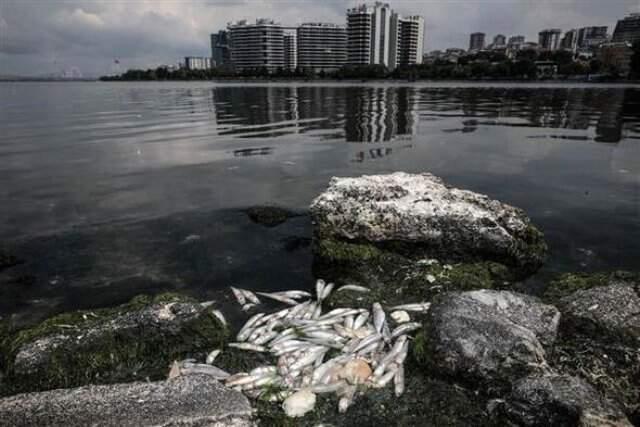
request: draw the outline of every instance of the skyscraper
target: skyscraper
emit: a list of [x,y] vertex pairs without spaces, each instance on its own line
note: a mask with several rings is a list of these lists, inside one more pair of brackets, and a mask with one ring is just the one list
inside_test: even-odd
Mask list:
[[614,31],[612,41],[615,42],[626,42],[633,43],[640,40],[640,13],[633,13],[623,19],[618,21]]
[[565,50],[575,52],[577,47],[578,33],[577,29],[573,29],[566,32],[563,37],[560,43],[560,47]]
[[392,21],[391,52],[390,64],[392,68],[422,63],[424,31],[424,19],[420,16],[412,16],[404,17],[394,14]]
[[592,26],[590,27],[583,27],[578,30],[577,41],[577,47],[583,49],[587,48],[596,47],[601,44],[607,41],[607,32],[608,28],[605,26]]
[[229,63],[230,59],[229,43],[228,36],[228,32],[224,30],[221,30],[217,33],[211,34],[211,57],[214,62],[214,66],[220,66]]
[[539,32],[539,45],[540,49],[547,50],[557,50],[559,46],[560,41],[560,37],[562,32],[560,29],[546,29]]
[[228,27],[231,49],[231,59],[235,68],[239,70],[257,68],[266,68],[269,72],[273,72],[280,68],[285,68],[285,57],[284,34],[283,27],[272,20],[262,19],[257,19],[255,24],[250,24],[246,20],[230,23]]
[[476,33],[472,33],[470,36],[469,49],[471,51],[477,50],[481,50],[484,48],[485,44],[485,33],[477,32]]
[[373,6],[363,4],[347,11],[347,33],[348,55],[347,61],[349,64],[362,65],[378,64],[392,67],[393,48],[392,41],[398,39],[393,36],[395,32],[392,28],[392,18],[393,12],[387,3],[376,2]]
[[347,33],[345,27],[333,24],[321,23],[306,23],[297,28],[298,52],[298,66],[304,69],[311,69],[315,72],[326,71],[334,71],[345,65],[347,58]]
[[506,38],[505,36],[501,34],[496,34],[498,35],[494,36],[493,42],[493,46],[494,48],[499,47],[504,47],[506,44]]

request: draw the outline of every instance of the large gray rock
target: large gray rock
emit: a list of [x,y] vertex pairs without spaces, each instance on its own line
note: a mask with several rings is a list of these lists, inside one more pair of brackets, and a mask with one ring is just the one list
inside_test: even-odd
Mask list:
[[570,295],[561,299],[557,305],[563,315],[562,327],[571,332],[578,332],[588,335],[597,340],[607,342],[616,342],[636,347],[640,346],[640,297],[634,287],[629,284],[613,284],[608,286],[598,287],[577,291]]
[[555,307],[543,304],[535,297],[504,291],[480,290],[460,293],[449,293],[436,300],[431,307],[425,324],[426,352],[425,359],[442,373],[466,380],[475,380],[487,386],[500,388],[505,387],[516,379],[533,372],[543,372],[547,370],[545,348],[552,345],[556,337],[560,314]]
[[115,308],[90,311],[66,313],[49,319],[30,329],[23,330],[5,338],[0,345],[4,358],[5,376],[0,384],[0,396],[24,392],[73,387],[94,383],[100,384],[131,381],[139,379],[159,379],[163,377],[172,361],[220,347],[226,339],[227,330],[211,312],[209,308],[187,298],[169,294],[153,298],[139,297],[124,305]]
[[567,426],[597,427],[607,426],[626,427],[632,425],[618,406],[601,398],[595,389],[578,377],[563,375],[553,374],[539,377],[535,376],[523,378],[515,384],[511,393],[505,401],[493,401],[490,405],[492,415],[503,417],[511,423],[523,426]]
[[142,382],[97,386],[87,386],[74,389],[62,389],[45,392],[16,395],[8,398],[0,399],[0,426],[7,426],[129,426],[251,426],[252,409],[247,399],[241,393],[228,389],[209,376],[203,375],[187,375],[164,381],[147,383]]
[[[441,179],[430,174],[410,174],[399,172],[387,175],[364,176],[357,178],[333,178],[328,189],[313,201],[310,208],[314,226],[314,238],[319,244],[323,241],[360,244],[365,242],[381,248],[394,250],[413,257],[427,257],[465,261],[492,260],[516,267],[526,273],[534,271],[542,264],[546,251],[546,246],[540,233],[521,210],[474,192],[448,187]],[[334,246],[316,244],[319,254],[330,258]]]

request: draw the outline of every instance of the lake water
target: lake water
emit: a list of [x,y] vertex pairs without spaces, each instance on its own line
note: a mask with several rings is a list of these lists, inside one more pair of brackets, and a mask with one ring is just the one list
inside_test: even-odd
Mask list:
[[139,293],[178,289],[202,297],[217,297],[217,291],[230,284],[258,289],[305,288],[312,284],[309,217],[302,215],[271,229],[251,222],[242,210],[250,206],[272,204],[303,212],[333,177],[398,171],[434,173],[453,185],[481,192],[524,209],[545,234],[552,254],[534,284],[555,272],[624,269],[638,269],[640,257],[640,92],[639,86],[479,84],[306,84],[234,84],[153,82],[149,83],[0,83],[0,243],[27,262],[0,273],[0,317],[12,315],[19,321],[77,307],[97,307],[119,303]]

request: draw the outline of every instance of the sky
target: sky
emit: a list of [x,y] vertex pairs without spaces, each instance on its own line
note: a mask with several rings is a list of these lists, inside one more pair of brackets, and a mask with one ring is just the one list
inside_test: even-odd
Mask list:
[[[97,76],[134,68],[149,68],[164,64],[175,64],[186,56],[210,56],[209,34],[226,27],[227,22],[241,19],[272,18],[286,26],[308,22],[328,22],[345,24],[346,9],[362,2],[349,0],[34,0],[0,0],[0,75],[43,75],[77,68],[84,76]],[[560,28],[564,30],[583,26],[607,25],[611,33],[617,20],[632,12],[640,12],[640,0],[390,0],[390,6],[399,13],[406,15],[420,14],[425,18],[425,51],[450,47],[467,48],[469,33],[479,31],[487,33],[489,39],[499,32],[506,35],[522,34],[537,42],[537,32],[544,28]]]

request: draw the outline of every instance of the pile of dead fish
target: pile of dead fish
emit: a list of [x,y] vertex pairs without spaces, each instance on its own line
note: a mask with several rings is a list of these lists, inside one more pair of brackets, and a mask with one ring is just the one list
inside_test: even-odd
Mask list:
[[[219,372],[226,385],[253,397],[283,402],[283,407],[288,416],[300,416],[315,407],[316,393],[336,393],[339,398],[339,411],[344,412],[350,406],[358,389],[385,387],[392,382],[398,397],[404,392],[404,361],[407,356],[410,340],[409,334],[420,327],[419,323],[410,321],[407,311],[423,312],[429,309],[429,303],[408,304],[392,307],[391,316],[398,325],[391,331],[385,311],[379,303],[373,303],[371,310],[352,308],[339,308],[323,313],[322,303],[334,290],[334,285],[317,280],[315,298],[307,291],[289,291],[270,293],[255,293],[247,290],[231,288],[243,311],[262,303],[256,294],[287,304],[287,308],[270,314],[260,313],[253,315],[238,332],[236,341],[227,346],[244,350],[272,354],[276,363],[233,375]],[[183,363],[181,372],[216,371],[215,366]],[[347,284],[334,292],[369,292],[367,288]],[[212,365],[219,351],[215,349],[206,360]]]

